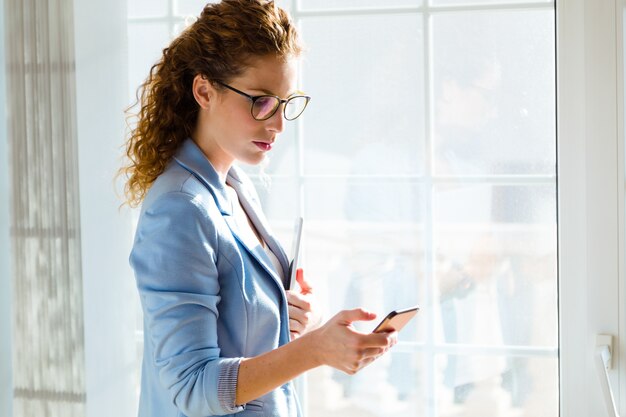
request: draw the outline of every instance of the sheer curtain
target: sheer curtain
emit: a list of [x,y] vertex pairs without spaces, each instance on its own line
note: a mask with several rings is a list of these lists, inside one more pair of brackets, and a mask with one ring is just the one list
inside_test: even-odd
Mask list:
[[80,244],[80,229],[77,166],[75,71],[73,25],[73,3],[69,0],[5,0],[6,30],[7,83],[12,212],[11,221],[13,279],[13,402],[14,416],[81,416],[85,414],[84,342]]

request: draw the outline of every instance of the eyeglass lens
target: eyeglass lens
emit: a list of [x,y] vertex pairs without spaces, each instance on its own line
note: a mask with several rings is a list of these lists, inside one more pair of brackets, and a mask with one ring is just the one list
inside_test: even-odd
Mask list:
[[256,99],[253,105],[252,109],[252,113],[254,118],[259,120],[263,120],[269,118],[274,113],[276,109],[280,104],[279,100],[274,97],[270,96],[263,96]]
[[304,110],[307,104],[307,98],[302,96],[297,96],[291,98],[285,105],[284,113],[286,120],[292,120],[298,117]]
[[[261,96],[256,99],[252,107],[252,114],[255,119],[260,120],[265,120],[272,116],[276,110],[280,105],[280,100],[272,96]],[[285,104],[284,114],[286,119],[292,120],[298,117],[304,110],[307,104],[307,100],[306,97],[297,96],[289,99]]]

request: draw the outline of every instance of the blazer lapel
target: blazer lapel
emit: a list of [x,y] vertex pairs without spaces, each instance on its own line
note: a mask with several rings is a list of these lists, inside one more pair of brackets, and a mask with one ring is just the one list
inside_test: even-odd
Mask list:
[[284,285],[274,270],[271,261],[259,242],[254,236],[253,234],[243,232],[240,228],[234,216],[224,215],[223,217],[235,237],[250,254],[260,264],[279,286]]
[[[286,288],[285,283],[281,281],[274,269],[271,260],[255,237],[240,230],[233,216],[233,204],[237,203],[232,201],[213,166],[193,140],[187,139],[174,157],[176,162],[203,183],[213,196],[218,207],[231,231],[235,237],[281,287]],[[240,174],[236,167],[232,167],[229,172],[227,181],[236,191],[241,203],[252,222],[262,237],[279,260],[283,270],[283,275],[287,281],[289,268],[287,257],[283,249],[279,243],[269,231],[268,224],[260,209],[260,205],[255,197],[241,179],[246,174]]]
[[[241,181],[238,169],[234,167],[229,173],[227,183],[235,189],[238,195],[240,202],[254,226],[277,258],[282,268],[282,275],[284,278],[283,287],[287,288],[289,277],[289,262],[286,254],[282,246],[270,231],[269,224],[262,211],[259,203],[256,197],[249,188]],[[265,259],[271,264],[269,258],[261,246],[256,242]]]

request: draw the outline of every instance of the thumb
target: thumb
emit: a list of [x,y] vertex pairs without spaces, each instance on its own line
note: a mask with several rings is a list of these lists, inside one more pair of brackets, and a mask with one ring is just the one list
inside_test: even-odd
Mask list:
[[342,322],[349,325],[353,322],[358,321],[370,321],[376,319],[376,314],[365,310],[361,308],[350,310],[344,310],[337,314],[337,319]]
[[304,279],[304,275],[303,270],[302,268],[298,268],[296,271],[296,280],[300,286],[302,294],[307,294],[311,293],[313,289],[308,282]]

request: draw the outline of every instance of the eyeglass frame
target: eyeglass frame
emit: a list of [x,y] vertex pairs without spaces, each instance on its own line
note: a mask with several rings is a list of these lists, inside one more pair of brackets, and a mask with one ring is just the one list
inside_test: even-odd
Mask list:
[[[301,93],[297,95],[292,96],[286,99],[283,99],[275,95],[270,94],[266,94],[255,96],[250,95],[229,85],[218,80],[214,80],[214,82],[230,90],[247,98],[251,101],[251,106],[250,111],[251,115],[255,120],[260,121],[264,121],[269,119],[275,115],[278,109],[282,104],[286,104],[291,100],[298,97],[304,97],[306,100],[305,104],[301,112],[295,117],[291,119],[287,118],[285,111],[287,106],[283,106],[283,115],[287,121],[292,121],[298,118],[304,111],[308,105],[309,101],[312,100],[310,96],[306,95],[299,91],[296,93]],[[262,119],[256,118],[253,113],[254,105],[257,100],[264,97],[272,97],[277,99],[279,103],[271,113],[266,117]]]

